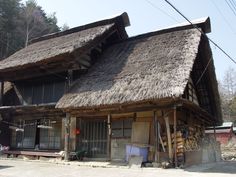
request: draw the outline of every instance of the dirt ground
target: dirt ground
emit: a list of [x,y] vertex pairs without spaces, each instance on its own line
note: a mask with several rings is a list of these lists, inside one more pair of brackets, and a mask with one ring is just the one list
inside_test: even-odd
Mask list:
[[78,166],[78,164],[73,164],[68,165],[62,164],[58,164],[46,162],[35,161],[13,160],[5,160],[0,160],[0,177],[81,177],[118,177],[153,177],[178,176],[185,177],[189,176],[194,177],[208,177],[215,176],[213,177],[230,176],[235,176],[236,172],[236,162],[234,161],[222,162],[192,166],[185,169],[172,169],[150,168],[130,168],[122,166],[112,167],[108,168],[100,167],[94,167]]
[[236,139],[235,137],[234,141],[229,142],[227,145],[221,145],[222,159],[225,160],[236,161]]

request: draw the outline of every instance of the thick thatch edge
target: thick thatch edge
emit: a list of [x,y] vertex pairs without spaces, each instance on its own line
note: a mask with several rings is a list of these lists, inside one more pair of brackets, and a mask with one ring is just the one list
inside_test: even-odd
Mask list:
[[[66,52],[62,54],[57,55],[52,57],[46,58],[42,60],[35,62],[31,62],[23,65],[19,65],[10,67],[4,69],[0,69],[0,77],[5,74],[5,73],[14,71],[27,69],[33,66],[39,66],[44,65],[51,62],[51,61],[56,62],[58,62],[66,59],[67,60],[73,60],[74,58],[74,53],[77,52],[81,52],[81,54],[84,53],[97,43],[101,42],[103,40],[104,36],[110,35],[112,33],[116,31],[116,27],[115,24],[111,24],[111,27],[101,35],[96,36],[96,37],[94,40],[79,48],[75,49],[71,52]],[[46,70],[48,68],[46,67],[41,67]]]
[[[130,26],[130,22],[128,14],[125,12],[117,16],[110,18],[99,21],[98,21],[84,25],[72,28],[68,30],[60,32],[53,33],[51,34],[45,35],[41,37],[33,39],[28,43],[31,44],[45,40],[51,39],[53,38],[62,36],[77,32],[91,28],[93,28],[99,26],[115,23],[125,27]],[[128,34],[123,34],[126,35]]]

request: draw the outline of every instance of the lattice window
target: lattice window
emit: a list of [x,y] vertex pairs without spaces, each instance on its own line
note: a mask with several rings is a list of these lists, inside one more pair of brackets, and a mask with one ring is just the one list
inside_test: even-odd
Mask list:
[[52,124],[49,119],[45,120],[43,120],[40,122],[44,125],[49,125],[53,128],[48,129],[46,128],[40,128],[40,149],[60,149],[61,143],[61,122],[57,122]]
[[36,131],[37,121],[35,120],[26,120],[24,126],[24,131],[23,146],[25,148],[33,148],[35,147],[35,143]]
[[125,119],[121,119],[113,120],[111,125],[112,131],[112,137],[115,138],[129,138],[131,137],[132,127],[132,123],[133,119],[131,118],[127,118]]

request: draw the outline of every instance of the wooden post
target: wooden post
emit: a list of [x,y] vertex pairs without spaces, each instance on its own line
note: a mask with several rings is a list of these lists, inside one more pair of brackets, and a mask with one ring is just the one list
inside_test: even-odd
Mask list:
[[174,151],[175,163],[175,167],[177,167],[177,146],[176,133],[177,122],[176,118],[177,120],[176,113],[176,106],[174,106]]
[[70,142],[69,143],[70,133],[70,117],[69,113],[66,113],[65,122],[65,144],[64,148],[65,154],[64,160],[67,161],[69,160],[69,152],[70,154],[69,150],[69,146]]
[[76,121],[77,123],[76,117],[70,117],[70,144],[69,142],[70,146],[69,147],[70,151],[76,151],[76,135],[77,137],[75,130],[76,132]]
[[[66,113],[65,122],[65,143],[64,147],[65,155],[64,160],[67,161],[69,160],[70,148],[70,114],[68,113]],[[67,74],[67,86],[65,91],[67,92],[69,89],[72,83],[72,77],[73,73],[70,69]]]
[[158,144],[159,143],[157,143],[159,138],[158,137],[157,122],[157,115],[156,111],[154,111],[153,119],[154,133],[154,137],[155,139],[154,144],[155,152],[155,156],[154,159],[156,163],[158,158],[157,157],[157,152],[159,151]]
[[170,117],[166,116],[164,118],[166,126],[167,135],[168,143],[168,149],[169,159],[171,163],[173,158],[172,151],[172,147],[171,138],[170,127],[169,122],[169,118]]
[[214,138],[216,142],[216,134],[215,123],[214,125]]
[[107,160],[110,161],[111,161],[111,114],[108,114],[107,121],[107,127],[108,125],[107,129],[108,127],[107,142]]
[[0,93],[0,106],[3,106],[3,101],[4,87],[4,81],[1,81],[0,83],[1,85],[0,90],[1,88]]

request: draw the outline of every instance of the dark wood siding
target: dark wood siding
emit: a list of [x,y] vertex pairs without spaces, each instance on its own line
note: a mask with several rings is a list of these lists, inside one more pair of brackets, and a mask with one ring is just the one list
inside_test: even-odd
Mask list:
[[47,82],[42,81],[38,83],[33,82],[29,83],[17,83],[16,86],[18,89],[23,99],[23,103],[21,103],[26,105],[30,104],[35,104],[50,103],[54,103],[58,101],[62,96],[65,91],[65,87],[66,83],[65,81],[55,81]]

